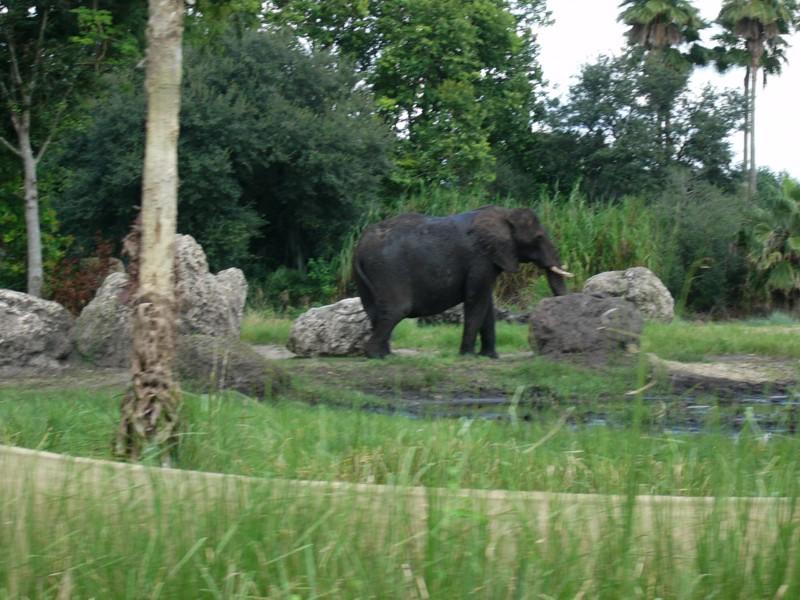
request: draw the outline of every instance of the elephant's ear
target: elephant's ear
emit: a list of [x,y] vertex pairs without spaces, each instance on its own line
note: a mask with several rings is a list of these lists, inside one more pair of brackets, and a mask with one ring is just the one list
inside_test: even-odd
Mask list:
[[519,262],[512,233],[512,227],[507,218],[507,210],[499,207],[491,207],[479,211],[474,220],[471,232],[476,238],[480,247],[492,260],[498,267],[507,272],[515,272],[519,270]]

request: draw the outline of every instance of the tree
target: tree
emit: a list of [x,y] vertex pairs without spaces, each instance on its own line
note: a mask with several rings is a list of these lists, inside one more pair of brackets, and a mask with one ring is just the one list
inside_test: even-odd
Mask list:
[[[392,134],[377,114],[373,96],[348,65],[325,52],[304,50],[290,35],[271,31],[226,32],[210,46],[186,49],[182,95],[179,164],[180,175],[178,229],[201,242],[213,270],[235,266],[243,268],[250,280],[282,265],[304,268],[310,257],[327,257],[336,252],[353,224],[378,198],[382,183],[389,169]],[[75,237],[77,245],[89,248],[96,230],[111,240],[122,239],[141,196],[140,167],[144,144],[142,128],[145,106],[137,69],[120,70],[106,83],[107,92],[90,105],[92,119],[51,154],[49,168],[64,173],[56,204],[64,231]]]
[[[718,92],[707,88],[698,98],[684,85],[672,103],[672,121],[670,153],[665,153],[659,135],[661,120],[658,106],[640,99],[657,84],[652,80],[657,71],[646,68],[646,58],[640,49],[633,49],[625,55],[615,58],[601,57],[597,63],[585,66],[566,103],[552,114],[552,134],[562,139],[561,151],[566,152],[557,162],[571,166],[581,176],[584,190],[593,198],[615,197],[657,190],[663,187],[671,169],[677,167],[689,170],[697,176],[722,187],[730,186],[732,152],[727,137],[738,128],[741,120],[738,95],[733,92]],[[571,146],[564,142],[569,136],[573,141]]]
[[781,36],[789,33],[797,20],[797,4],[792,0],[725,0],[718,17],[718,22],[729,32],[743,40],[750,60],[746,82],[749,87],[749,96],[747,100],[747,128],[749,132],[749,174],[748,194],[751,199],[756,192],[757,172],[755,146],[755,136],[756,94],[759,69],[765,64],[765,57],[770,56],[770,49],[776,50],[785,43]]
[[671,111],[676,97],[684,88],[690,74],[691,64],[688,58],[673,48],[689,42],[696,42],[699,38],[699,31],[707,26],[700,17],[697,9],[687,0],[624,0],[621,5],[624,9],[618,19],[630,27],[627,34],[629,44],[640,46],[646,50],[645,73],[651,75],[644,82],[646,95],[658,110],[660,135],[665,154],[670,155],[672,151]]
[[[89,8],[86,2],[58,0],[16,0],[12,3],[0,1],[0,101],[12,127],[16,143],[10,142],[3,134],[5,127],[0,128],[0,144],[18,156],[22,165],[27,247],[27,292],[41,297],[44,280],[39,200],[38,165],[59,130],[63,118],[77,98],[78,93],[97,72],[101,63],[109,57],[109,44],[129,40],[128,33],[112,26],[111,11],[99,8],[97,0]],[[118,44],[120,52],[130,51],[129,44]]]
[[757,288],[765,290],[768,296],[768,301],[779,300],[790,308],[800,297],[800,183],[786,176],[782,183],[782,193],[766,200],[764,206],[754,209],[748,229],[749,240],[748,257],[759,281]]
[[[750,131],[750,93],[751,79],[750,56],[746,47],[738,37],[730,31],[724,31],[714,37],[718,44],[713,50],[713,61],[716,69],[723,73],[732,67],[742,67],[745,71],[743,86],[744,91],[743,96],[744,125],[742,129],[743,133],[743,154],[742,169],[746,176],[749,171]],[[783,65],[787,62],[785,51],[786,42],[781,38],[776,38],[767,44],[762,62],[763,83],[765,86],[769,75],[781,75]],[[747,178],[749,187],[749,177]]]
[[137,248],[138,278],[133,315],[133,384],[122,401],[120,426],[116,442],[116,453],[138,461],[145,453],[152,452],[165,462],[176,441],[180,391],[172,376],[175,346],[174,248],[176,228],[178,175],[177,162],[182,64],[183,0],[149,0],[146,83],[148,107],[141,216],[141,238]]
[[620,6],[625,7],[618,19],[630,27],[627,33],[629,43],[641,45],[648,50],[663,51],[668,48],[699,40],[699,31],[706,26],[696,8],[686,0],[623,0]]
[[394,179],[402,188],[430,185],[457,188],[485,188],[495,177],[497,156],[510,157],[509,149],[527,136],[538,109],[534,91],[542,77],[536,61],[536,45],[530,26],[548,20],[543,0],[280,0],[269,18],[290,27],[317,47],[327,48],[356,62],[378,99],[381,112],[400,137]]

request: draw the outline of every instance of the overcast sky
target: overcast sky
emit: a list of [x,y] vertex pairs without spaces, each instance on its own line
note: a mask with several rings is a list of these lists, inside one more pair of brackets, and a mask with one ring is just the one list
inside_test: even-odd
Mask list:
[[[616,21],[619,13],[619,0],[549,0],[548,4],[555,23],[537,33],[541,48],[540,58],[545,77],[558,94],[565,94],[583,64],[594,62],[599,54],[620,54],[625,42],[624,26]],[[776,171],[788,171],[794,178],[800,178],[800,35],[795,34],[788,38],[790,47],[787,51],[788,62],[781,75],[769,78],[766,88],[758,87],[756,107],[756,158],[759,165],[766,166]],[[723,76],[716,73],[712,67],[697,70],[692,79],[692,89],[701,89],[707,81],[720,88],[728,87],[743,91],[744,70],[733,70]],[[700,11],[702,17],[708,21],[715,20],[721,6],[721,0],[695,0],[694,4]],[[741,160],[741,133],[732,140],[736,156]],[[709,29],[703,33],[706,40],[714,33]]]

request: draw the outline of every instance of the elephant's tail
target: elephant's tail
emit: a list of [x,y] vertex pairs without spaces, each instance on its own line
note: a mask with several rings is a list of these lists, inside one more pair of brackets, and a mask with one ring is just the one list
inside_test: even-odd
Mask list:
[[356,254],[353,259],[352,265],[357,289],[362,302],[362,306],[367,313],[371,321],[374,321],[374,309],[376,301],[376,294],[374,285],[364,270],[360,257]]

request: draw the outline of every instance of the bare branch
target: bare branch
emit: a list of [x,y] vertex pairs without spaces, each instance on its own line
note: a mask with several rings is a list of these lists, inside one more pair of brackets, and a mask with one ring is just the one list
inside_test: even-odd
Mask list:
[[[66,110],[67,102],[63,101],[59,106],[56,114],[51,124],[49,133],[45,141],[42,145],[35,157],[35,161],[37,164],[44,154],[54,137],[57,131],[62,117]],[[74,83],[72,83],[64,96],[66,98],[71,95]]]
[[9,31],[6,29],[6,37],[8,42],[11,61],[11,73],[14,84],[20,88],[23,86],[23,82],[20,71],[14,41]]
[[0,136],[0,143],[10,150],[15,154],[20,157],[22,157],[22,155],[21,151],[5,139],[4,137]]
[[31,80],[29,86],[29,92],[31,97],[37,81],[43,53],[42,50],[44,43],[44,36],[50,10],[48,7],[43,14],[40,28],[35,50],[35,58],[31,68]]

